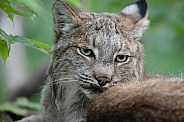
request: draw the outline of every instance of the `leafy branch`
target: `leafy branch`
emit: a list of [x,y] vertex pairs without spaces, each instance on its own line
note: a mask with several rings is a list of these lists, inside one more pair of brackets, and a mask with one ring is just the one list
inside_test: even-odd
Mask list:
[[18,35],[14,36],[13,35],[9,35],[4,31],[1,29],[0,30],[0,54],[4,61],[5,63],[7,59],[8,58],[11,47],[11,43],[12,44],[16,42],[18,42],[28,47],[30,47],[38,50],[44,52],[44,53],[49,55],[49,52],[51,48],[49,45],[39,42],[35,40],[22,37]]
[[[24,0],[2,0],[2,2],[0,2],[0,8],[7,14],[9,19],[13,22],[14,17],[15,13],[17,15],[24,16],[28,16],[33,17],[37,16],[38,12],[39,11],[37,11],[40,5],[41,1],[39,0],[30,0],[32,1]],[[18,42],[24,45],[41,51],[49,55],[49,51],[51,47],[49,45],[39,42],[35,40],[22,37],[17,35],[18,36],[9,35],[3,30],[0,27],[0,56],[3,58],[4,62],[5,63],[9,55],[10,50],[13,43]]]
[[34,16],[38,14],[37,9],[38,11],[39,5],[42,2],[39,0],[32,0],[30,1],[26,0],[1,0],[0,4],[0,8],[8,15],[9,19],[13,21],[15,13],[16,15],[25,16]]

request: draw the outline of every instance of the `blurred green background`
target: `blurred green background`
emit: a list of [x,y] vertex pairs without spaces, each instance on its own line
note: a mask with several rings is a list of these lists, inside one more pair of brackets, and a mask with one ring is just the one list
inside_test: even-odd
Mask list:
[[[149,18],[151,23],[149,29],[145,33],[143,37],[142,42],[145,47],[145,70],[150,73],[157,73],[170,75],[177,76],[182,76],[182,73],[184,73],[184,0],[147,0],[149,7]],[[38,15],[35,19],[26,18],[22,18],[23,36],[25,37],[34,39],[38,41],[52,45],[54,38],[52,16],[52,6],[55,0],[43,0],[40,8],[38,11]],[[132,0],[81,0],[81,4],[80,9],[85,11],[102,12],[114,12],[118,13],[126,6],[135,1]],[[35,72],[43,63],[43,62],[49,58],[48,56],[36,50],[28,48],[25,48],[24,52],[27,59],[21,59],[26,61],[26,68],[29,73]],[[6,97],[8,94],[5,75],[5,68],[1,62],[0,65],[0,100]],[[75,1],[77,0],[71,0],[69,1]]]

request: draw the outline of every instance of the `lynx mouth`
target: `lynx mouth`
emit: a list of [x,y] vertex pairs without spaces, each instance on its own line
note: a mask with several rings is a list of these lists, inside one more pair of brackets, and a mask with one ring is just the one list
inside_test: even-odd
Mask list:
[[85,90],[90,91],[90,92],[95,94],[99,94],[105,91],[105,89],[95,85],[86,85],[82,84],[81,87],[84,91]]

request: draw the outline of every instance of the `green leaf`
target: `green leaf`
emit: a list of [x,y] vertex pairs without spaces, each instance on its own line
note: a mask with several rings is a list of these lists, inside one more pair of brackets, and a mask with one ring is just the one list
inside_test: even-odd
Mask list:
[[9,18],[10,18],[11,21],[13,21],[14,16],[12,12],[12,8],[13,9],[11,4],[10,1],[6,0],[2,0],[0,3],[0,7],[3,11],[7,13]]
[[5,64],[7,59],[9,55],[9,52],[11,47],[12,41],[11,37],[7,34],[5,33],[7,32],[3,31],[0,27],[0,54],[4,61],[4,65]]
[[50,54],[49,52],[51,48],[50,46],[41,42],[36,41],[36,40],[24,38],[20,36],[15,36],[6,34],[1,28],[0,30],[0,54],[4,61],[5,64],[6,62],[6,61],[9,55],[10,47],[11,49],[11,44],[15,42],[18,42],[24,45],[38,50],[43,52],[48,55]]
[[10,50],[12,42],[12,40],[10,36],[4,31],[0,28],[0,36],[3,37],[1,38],[5,40],[8,46],[9,51]]
[[29,41],[36,45],[36,47],[35,48],[47,54],[48,56],[50,53],[49,54],[51,47],[48,45],[41,42],[35,41],[37,40],[29,39],[28,38]]
[[23,97],[21,97],[17,99],[15,103],[15,105],[20,106],[26,108],[32,109],[39,110],[41,109],[41,105],[38,103],[34,102],[30,102],[27,98]]
[[29,39],[28,40],[36,45],[41,48],[48,50],[52,49],[51,48],[50,46],[41,42],[35,41],[37,40]]
[[0,111],[3,112],[4,112],[4,111],[13,113],[17,115],[24,116],[26,115],[28,111],[24,108],[22,108],[18,106],[17,107],[14,103],[8,102],[0,104]]
[[10,50],[12,42],[12,40],[10,36],[4,31],[0,28],[0,35],[2,38],[2,39],[6,41],[9,51]]
[[7,59],[9,55],[9,51],[6,41],[5,41],[0,38],[0,54],[4,61],[4,65],[5,64]]
[[18,42],[26,46],[36,49],[45,53],[48,55],[49,55],[49,52],[51,48],[49,45],[36,41],[36,40],[24,38],[20,36],[15,36],[11,38],[16,42]]
[[40,6],[41,1],[39,0],[29,0],[31,1],[25,0],[1,0],[0,5],[0,9],[1,9],[6,13],[7,13],[8,16],[11,21],[13,22],[14,17],[14,13],[15,14],[23,16],[26,16],[33,17],[38,14],[38,10]]
[[31,47],[32,47],[36,46],[27,39],[17,35],[18,36],[11,36],[14,42],[18,42],[26,46]]
[[39,4],[42,2],[39,0],[28,0],[30,1],[26,0],[15,0],[17,4],[18,4],[24,7],[28,10],[29,10],[30,13],[37,15],[38,13],[38,8],[41,6]]
[[4,121],[0,119],[0,122],[2,122]]

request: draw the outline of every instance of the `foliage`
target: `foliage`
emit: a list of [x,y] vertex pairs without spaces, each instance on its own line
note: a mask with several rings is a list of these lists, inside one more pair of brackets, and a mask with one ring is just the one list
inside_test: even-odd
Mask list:
[[1,29],[0,30],[0,54],[2,57],[5,63],[8,56],[9,56],[9,52],[11,48],[11,44],[17,42],[18,42],[26,46],[39,50],[49,55],[50,46],[46,44],[42,43],[32,39],[24,38],[20,36],[16,35],[18,36],[9,35]]
[[1,0],[0,4],[0,8],[6,13],[7,13],[7,14],[10,20],[11,18],[12,22],[14,18],[14,14],[20,15],[23,16],[33,16],[37,15],[37,10],[39,6],[39,3],[42,1],[38,0],[30,0],[32,1],[24,0]]
[[[0,54],[4,61],[5,63],[6,61],[8,56],[11,48],[11,44],[16,43],[14,42],[19,42],[26,46],[37,49],[47,54],[49,54],[50,46],[46,44],[42,43],[32,39],[24,38],[20,36],[17,36],[9,35],[4,31],[0,28]],[[37,15],[37,9],[39,6],[40,0],[26,1],[28,0],[3,0],[3,2],[0,2],[0,8],[5,12],[6,12],[9,18],[13,23],[14,14],[20,15],[23,16],[33,16]]]
[[[5,31],[0,28],[0,55],[3,59],[5,64],[11,48],[12,43],[18,42],[28,47],[30,47],[41,51],[49,55],[50,46],[46,44],[39,42],[33,39],[25,38],[21,36],[18,35],[14,36],[10,34],[9,36]],[[24,0],[2,0],[4,1],[0,2],[0,8],[7,14],[9,19],[13,22],[14,18],[14,14],[20,15],[23,16],[28,16],[32,18],[36,16],[37,16],[38,13],[37,10],[39,6],[40,0],[34,0],[30,1]],[[7,102],[0,104],[0,112],[9,112],[13,113],[17,115],[25,116],[27,113],[29,109],[41,110],[40,109],[40,105],[41,104],[28,101],[26,98],[19,98],[14,102]]]
[[23,98],[19,98],[14,102],[7,102],[0,104],[0,112],[10,112],[17,115],[22,116],[26,116],[26,115],[28,111],[28,110],[32,109],[33,110],[39,110],[41,109],[40,104],[35,102],[30,102],[27,98],[21,97]]

